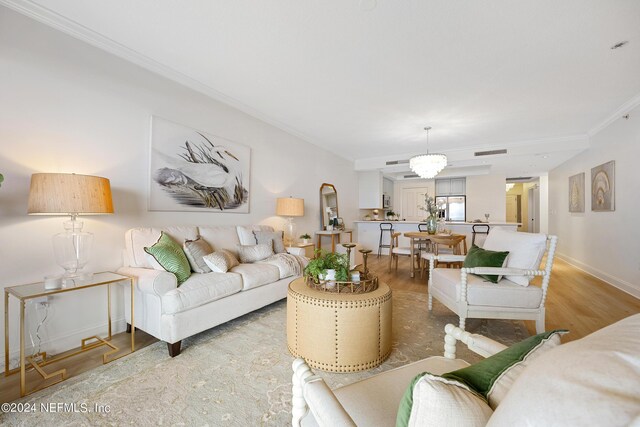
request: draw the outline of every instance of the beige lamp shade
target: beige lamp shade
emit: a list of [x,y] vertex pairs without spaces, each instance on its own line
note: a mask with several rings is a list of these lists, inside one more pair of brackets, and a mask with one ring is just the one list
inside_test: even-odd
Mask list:
[[113,207],[110,182],[107,178],[85,175],[53,173],[38,173],[32,175],[28,204],[28,214],[54,215],[97,214],[113,214]]
[[298,198],[294,198],[291,197],[287,198],[278,198],[277,201],[276,211],[276,215],[281,216],[296,217],[300,216],[304,216],[304,199]]

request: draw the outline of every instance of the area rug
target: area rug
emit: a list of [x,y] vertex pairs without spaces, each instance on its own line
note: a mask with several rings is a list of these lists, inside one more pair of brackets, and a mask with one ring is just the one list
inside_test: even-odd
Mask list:
[[[0,424],[10,426],[90,426],[134,425],[247,426],[290,426],[291,378],[291,364],[293,360],[286,347],[286,304],[284,300],[183,341],[183,353],[175,358],[169,358],[165,343],[158,342],[121,359],[74,377],[62,383],[17,401],[32,404],[76,404],[75,412],[0,414]],[[444,326],[448,323],[457,324],[457,317],[435,300],[433,312],[427,311],[427,294],[393,290],[393,344],[391,356],[378,368],[359,373],[337,374],[319,372],[332,389],[426,357],[443,354]],[[503,320],[469,320],[467,331],[488,336],[508,345],[520,341],[528,335],[523,322]],[[458,357],[471,362],[481,358],[458,344]],[[96,405],[108,405],[109,413],[90,412]]]

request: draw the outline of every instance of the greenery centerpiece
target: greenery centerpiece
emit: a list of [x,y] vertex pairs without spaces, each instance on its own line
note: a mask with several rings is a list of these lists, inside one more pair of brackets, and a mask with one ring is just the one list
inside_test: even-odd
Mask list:
[[390,210],[386,212],[386,215],[387,219],[392,220],[396,215],[396,213],[392,210]]
[[418,206],[418,208],[428,213],[428,216],[425,221],[427,225],[427,232],[430,234],[435,234],[437,230],[437,216],[438,208],[434,198],[430,196],[427,192],[425,195],[425,202],[424,206]]
[[346,254],[341,254],[320,250],[316,250],[316,257],[310,261],[304,270],[305,277],[312,278],[314,282],[325,280],[329,281],[333,280],[338,281],[347,281],[349,278],[349,261]]

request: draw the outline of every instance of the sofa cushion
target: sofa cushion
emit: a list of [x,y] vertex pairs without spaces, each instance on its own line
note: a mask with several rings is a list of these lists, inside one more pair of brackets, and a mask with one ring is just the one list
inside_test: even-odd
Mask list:
[[[483,245],[484,249],[495,251],[508,251],[509,255],[507,261],[506,267],[510,268],[538,270],[546,248],[547,235],[543,234],[526,233],[506,230],[498,227],[491,230]],[[508,276],[505,277],[515,283],[522,286],[528,286],[532,277],[522,276]]]
[[[468,273],[467,278],[467,300],[470,305],[489,306],[503,306],[521,308],[535,308],[539,307],[542,297],[542,289],[537,286],[530,286],[524,287],[516,284],[505,278],[495,284],[486,281],[482,278]],[[451,300],[460,301],[460,289],[461,271],[456,269],[436,268],[433,273],[432,287],[449,297]]]
[[[516,381],[489,421],[489,426],[537,425],[544,426],[558,425],[575,426],[620,426],[637,425],[640,408],[640,335],[640,314],[636,314],[578,340],[561,345],[542,355],[530,364]],[[535,414],[526,420],[522,414]]]
[[556,330],[546,332],[530,337],[470,366],[441,375],[447,379],[462,382],[486,398],[491,408],[495,409],[508,393],[514,382],[531,363],[540,356],[556,347],[560,344],[560,335],[565,334],[567,330]]
[[482,397],[463,383],[427,373],[423,373],[414,378],[407,389],[399,405],[396,422],[396,427],[436,426],[441,427],[454,426],[477,427],[484,427],[491,416],[493,411]]
[[266,264],[241,264],[229,270],[242,276],[242,289],[247,290],[278,281],[279,279],[279,271],[277,267]]
[[170,237],[163,231],[162,231],[158,241],[152,245],[143,249],[151,256],[150,262],[154,269],[163,270],[167,271],[176,275],[179,286],[191,276],[191,268],[188,260],[181,246]]
[[246,245],[238,245],[237,248],[239,259],[241,263],[252,263],[263,260],[270,257],[270,256],[274,255],[272,241],[268,244]]
[[209,254],[203,257],[203,260],[212,272],[225,273],[230,269],[240,264],[237,259],[232,253],[228,251],[223,249]]
[[195,273],[178,288],[167,292],[161,296],[163,314],[173,314],[188,310],[228,296],[242,290],[242,278],[239,274],[229,273],[212,273],[203,274]]
[[[506,265],[506,261],[509,254],[508,250],[503,252],[487,250],[479,247],[474,244],[468,252],[463,263],[463,267],[467,268],[480,267],[502,267]],[[477,275],[492,283],[497,283],[502,279],[502,275]]]
[[192,270],[197,273],[207,273],[212,271],[204,261],[203,257],[213,252],[212,247],[202,238],[199,235],[198,238],[194,240],[185,240],[183,246],[184,252],[188,260]]
[[240,242],[238,235],[236,226],[200,226],[198,229],[201,237],[205,240],[217,251],[224,249],[229,251],[237,256],[236,247]]
[[197,227],[189,226],[177,226],[175,227],[153,228],[134,228],[127,231],[125,235],[125,244],[127,255],[131,267],[153,268],[149,262],[144,248],[153,245],[160,237],[161,231],[165,231],[175,242],[182,242],[187,239],[194,240],[198,237],[198,231]]

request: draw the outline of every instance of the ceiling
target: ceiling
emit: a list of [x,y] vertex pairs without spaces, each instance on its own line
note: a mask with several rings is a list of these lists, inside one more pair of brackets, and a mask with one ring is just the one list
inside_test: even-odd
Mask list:
[[[400,176],[409,169],[406,164],[386,168],[386,160],[402,160],[426,150],[424,126],[431,125],[430,150],[447,153],[454,168],[496,171],[512,176],[543,174],[588,147],[589,135],[624,113],[624,109],[640,103],[640,2],[636,0],[548,0],[512,1],[414,0],[230,1],[208,0],[165,1],[151,0],[92,2],[76,0],[0,0],[3,4],[225,102],[353,161],[358,170],[383,167],[388,174]],[[506,147],[508,154],[475,158],[474,151]],[[621,40],[630,42],[617,50],[610,48]]]

